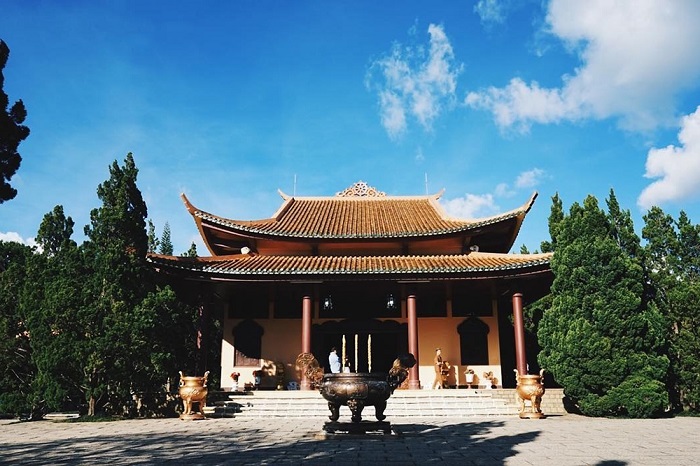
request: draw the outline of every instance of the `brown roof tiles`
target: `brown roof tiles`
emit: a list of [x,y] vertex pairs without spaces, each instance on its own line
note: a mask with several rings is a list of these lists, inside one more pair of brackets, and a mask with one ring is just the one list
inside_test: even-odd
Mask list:
[[469,254],[451,255],[402,256],[289,256],[239,255],[193,258],[182,258],[152,254],[147,259],[157,267],[177,269],[216,275],[244,276],[257,275],[306,275],[316,276],[339,275],[386,275],[409,274],[414,275],[469,274],[480,275],[496,272],[504,272],[508,275],[516,275],[530,271],[549,269],[551,254],[497,254],[473,252]]
[[224,218],[196,209],[183,194],[183,201],[197,221],[214,224],[234,232],[269,236],[322,239],[352,239],[399,238],[441,235],[474,229],[516,218],[521,221],[534,203],[536,193],[521,207],[501,215],[473,220],[451,218],[445,214],[437,201],[438,196],[402,197],[327,197],[305,198],[288,197],[273,218],[253,221],[241,221]]

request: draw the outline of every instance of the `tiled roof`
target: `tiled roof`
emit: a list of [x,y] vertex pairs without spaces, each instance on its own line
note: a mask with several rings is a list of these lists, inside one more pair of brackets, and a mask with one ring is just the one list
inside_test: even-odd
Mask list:
[[472,220],[451,218],[445,214],[438,202],[439,195],[412,197],[389,196],[385,197],[318,197],[310,198],[288,197],[273,218],[253,221],[241,221],[224,218],[197,209],[182,195],[187,208],[198,221],[215,225],[233,232],[269,236],[315,239],[361,239],[433,236],[471,230],[512,219],[521,221],[532,206],[536,193],[522,206],[512,211],[496,216]]
[[505,275],[517,275],[533,271],[548,270],[551,254],[501,254],[472,252],[468,254],[452,255],[401,256],[307,256],[237,255],[210,257],[188,258],[150,254],[147,259],[156,267],[189,271],[207,275],[252,276],[268,275],[293,276],[359,275],[364,276],[409,274],[426,276],[450,274],[481,275],[492,275],[501,271]]

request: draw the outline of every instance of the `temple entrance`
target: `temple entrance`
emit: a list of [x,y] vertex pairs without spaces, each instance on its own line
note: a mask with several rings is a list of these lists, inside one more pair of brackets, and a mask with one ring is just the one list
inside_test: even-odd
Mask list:
[[407,352],[407,325],[392,321],[383,321],[372,319],[350,319],[341,321],[332,321],[321,324],[314,325],[312,331],[312,350],[314,354],[324,367],[326,372],[330,372],[328,356],[332,347],[336,348],[342,364],[347,360],[351,372],[376,372],[387,373],[398,355]]

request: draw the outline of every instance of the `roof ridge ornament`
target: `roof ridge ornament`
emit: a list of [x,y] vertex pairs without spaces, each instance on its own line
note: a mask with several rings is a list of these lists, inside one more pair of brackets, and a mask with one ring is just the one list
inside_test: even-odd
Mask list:
[[386,197],[386,193],[379,191],[375,188],[370,186],[364,181],[359,181],[342,191],[336,193],[336,197]]

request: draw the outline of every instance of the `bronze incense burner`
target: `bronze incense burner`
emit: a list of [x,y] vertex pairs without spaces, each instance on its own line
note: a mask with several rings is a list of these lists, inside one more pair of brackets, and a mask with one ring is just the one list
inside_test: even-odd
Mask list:
[[361,415],[365,406],[374,406],[376,419],[381,422],[386,418],[384,411],[387,405],[387,400],[408,376],[408,370],[416,364],[414,356],[410,354],[404,355],[396,359],[388,374],[376,373],[344,373],[324,374],[315,358],[310,353],[302,353],[297,359],[297,365],[319,390],[321,395],[328,401],[328,405],[331,412],[329,419],[334,422],[338,420],[340,406],[348,406],[352,414],[351,419],[353,423],[360,423],[362,419]]

